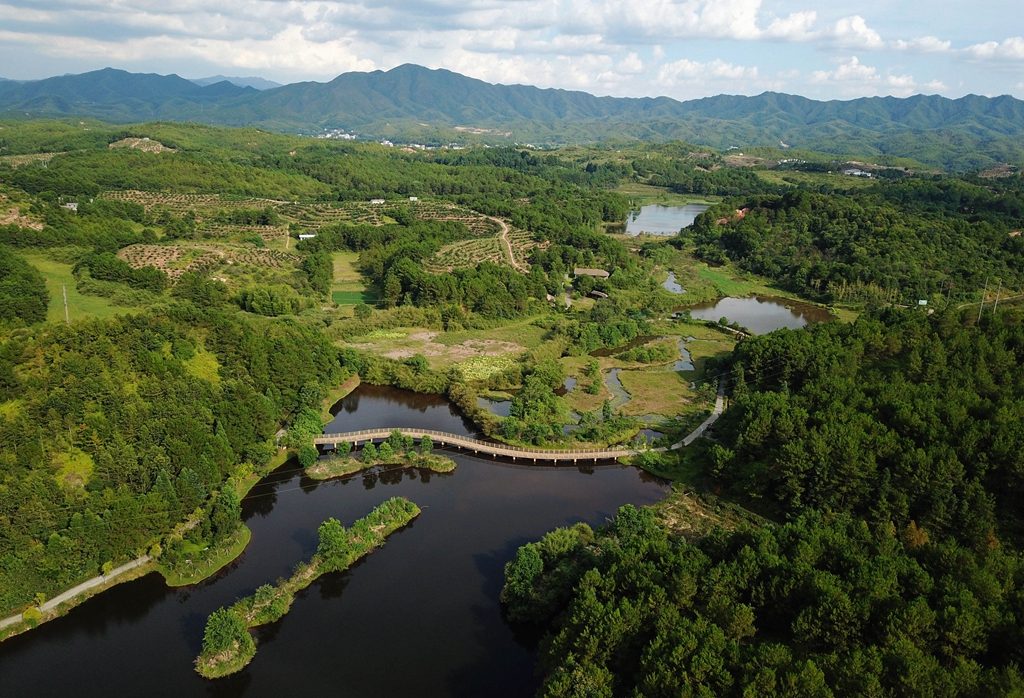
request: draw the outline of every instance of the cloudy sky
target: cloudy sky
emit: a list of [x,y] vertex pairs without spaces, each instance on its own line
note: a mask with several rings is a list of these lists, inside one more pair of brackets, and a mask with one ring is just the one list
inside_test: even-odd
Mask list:
[[970,93],[1024,97],[1024,18],[1020,0],[988,0],[976,3],[937,0],[526,0],[0,0],[0,77],[31,79],[108,67],[200,78],[208,75],[259,76],[283,82],[328,80],[342,72],[388,69],[407,62],[456,71],[492,82],[531,84],[622,96],[666,95],[682,99],[725,93],[752,94],[773,90],[824,98],[937,93],[953,97]]

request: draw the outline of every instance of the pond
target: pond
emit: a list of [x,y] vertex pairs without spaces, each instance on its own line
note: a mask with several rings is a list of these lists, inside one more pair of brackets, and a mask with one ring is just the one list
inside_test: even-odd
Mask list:
[[730,323],[735,322],[756,334],[763,334],[782,328],[797,329],[813,322],[829,321],[832,317],[827,309],[801,302],[767,296],[736,298],[729,297],[689,307],[691,318],[716,321],[725,316]]
[[662,282],[661,286],[672,293],[677,294],[682,294],[686,293],[686,290],[682,288],[680,284],[678,283],[674,272],[669,272],[666,281]]
[[[254,535],[244,555],[204,584],[170,590],[155,573],[104,592],[54,621],[0,644],[0,696],[115,696],[121,695],[224,696],[530,696],[539,687],[535,673],[537,636],[504,621],[498,598],[503,581],[503,568],[519,546],[556,527],[581,521],[601,525],[624,503],[650,504],[665,496],[665,486],[639,470],[614,464],[582,467],[533,467],[452,453],[459,467],[449,475],[379,468],[344,480],[317,483],[303,477],[292,460],[263,480],[243,502],[243,518]],[[406,496],[424,510],[416,520],[347,572],[325,575],[298,596],[289,615],[257,633],[259,652],[251,665],[235,676],[209,683],[193,672],[192,663],[200,648],[207,615],[283,575],[317,550],[316,526],[332,515],[347,526],[392,496]],[[467,434],[476,431],[443,398],[363,385],[338,404],[331,432],[383,426],[419,426]]]
[[681,229],[689,226],[693,223],[697,215],[707,210],[710,206],[702,204],[687,204],[683,206],[645,205],[638,211],[631,212],[627,218],[626,225],[626,234],[634,236],[643,233],[660,236],[676,236]]

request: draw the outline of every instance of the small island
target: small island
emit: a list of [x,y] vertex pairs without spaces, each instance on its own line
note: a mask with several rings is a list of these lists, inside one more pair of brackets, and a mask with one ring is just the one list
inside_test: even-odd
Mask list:
[[418,453],[414,448],[414,441],[412,437],[404,436],[396,429],[388,439],[378,446],[369,443],[364,446],[358,459],[351,455],[351,444],[344,442],[338,443],[338,450],[325,459],[318,459],[318,454],[300,452],[300,462],[305,468],[306,475],[315,480],[324,480],[346,476],[380,465],[391,465],[405,468],[412,467],[425,469],[440,473],[451,473],[456,467],[455,461],[447,457],[432,453],[433,445],[430,437],[426,435],[422,437]]
[[319,525],[319,543],[317,552],[308,563],[300,563],[291,578],[274,585],[264,584],[251,596],[241,599],[229,607],[222,607],[209,616],[204,635],[202,652],[196,660],[196,671],[205,678],[213,679],[233,674],[246,666],[256,654],[256,646],[249,629],[277,621],[288,612],[297,592],[308,587],[323,574],[346,569],[359,559],[384,544],[387,537],[413,520],[422,510],[406,498],[392,498],[376,508],[364,518],[358,520],[347,530],[333,517]]

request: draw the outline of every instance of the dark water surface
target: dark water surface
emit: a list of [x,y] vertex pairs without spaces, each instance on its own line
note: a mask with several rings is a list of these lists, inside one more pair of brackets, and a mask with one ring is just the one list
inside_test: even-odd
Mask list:
[[[542,468],[517,466],[455,454],[458,469],[447,476],[413,470],[370,471],[347,480],[315,483],[301,477],[292,460],[257,486],[243,504],[244,519],[254,535],[244,555],[211,580],[192,588],[169,590],[157,573],[113,588],[71,611],[67,616],[0,644],[0,696],[294,696],[530,696],[539,685],[534,675],[536,638],[504,622],[498,600],[505,565],[520,545],[558,526],[584,521],[600,525],[624,503],[649,504],[663,497],[665,488],[636,469],[614,465],[592,468]],[[257,631],[258,654],[246,670],[216,682],[203,681],[192,669],[209,612],[291,572],[294,565],[316,552],[318,523],[333,515],[347,526],[389,497],[407,496],[424,510],[420,517],[347,572],[327,574],[299,595],[288,616]],[[474,431],[440,398],[363,385],[341,402],[331,432],[381,426],[414,426],[466,433]]]
[[689,307],[692,318],[717,321],[724,316],[730,323],[735,322],[756,334],[763,334],[782,328],[797,329],[813,322],[821,322],[830,320],[831,316],[827,309],[793,300],[766,296],[741,298],[727,297],[718,300]]

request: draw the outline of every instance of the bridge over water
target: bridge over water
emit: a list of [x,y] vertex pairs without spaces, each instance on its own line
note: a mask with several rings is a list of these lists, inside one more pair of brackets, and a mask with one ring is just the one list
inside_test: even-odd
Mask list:
[[[549,449],[530,447],[521,447],[445,432],[426,429],[396,427],[327,434],[314,438],[314,444],[333,447],[340,442],[347,442],[354,445],[388,438],[394,430],[417,441],[427,435],[440,446],[453,446],[475,452],[510,458],[514,461],[520,459],[538,461],[568,462],[608,460],[635,455],[641,451],[625,448],[585,449]],[[689,444],[704,433],[718,418],[723,411],[725,382],[721,380],[714,409],[709,418],[682,441],[667,448],[652,449],[660,452],[677,449]]]

